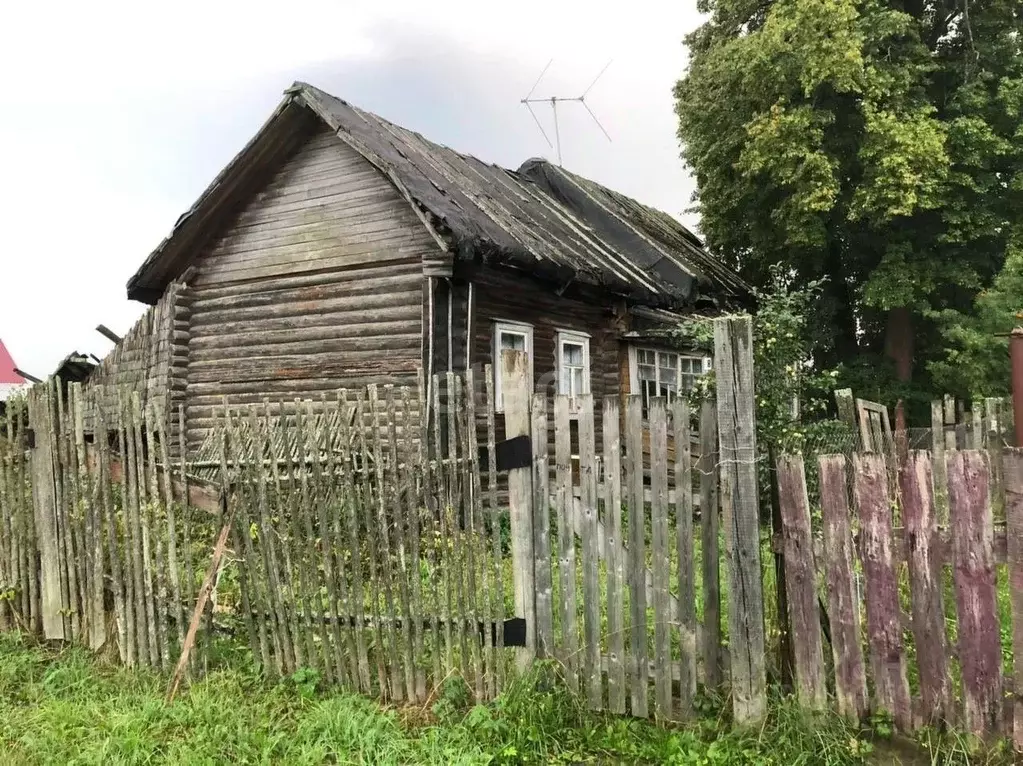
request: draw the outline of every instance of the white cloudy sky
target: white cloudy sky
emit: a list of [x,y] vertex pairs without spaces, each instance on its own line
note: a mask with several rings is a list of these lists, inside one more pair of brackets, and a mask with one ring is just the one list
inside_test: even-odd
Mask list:
[[[693,188],[678,157],[671,89],[686,64],[682,37],[699,23],[694,0],[615,3],[604,10],[596,3],[524,0],[508,3],[439,0],[429,3],[394,0],[275,3],[182,0],[160,3],[97,0],[93,2],[5,3],[0,11],[0,262],[0,335],[21,368],[43,377],[71,350],[105,356],[111,345],[92,329],[100,322],[123,334],[145,307],[125,299],[125,281],[218,171],[253,134],[294,79],[305,80],[438,141],[487,160],[516,168],[528,156],[553,155],[520,101],[550,58],[555,59],[535,95],[576,95],[610,59],[614,61],[587,99],[614,140],[609,144],[583,111],[570,105],[560,110],[564,165],[696,224],[686,210]],[[551,133],[550,109],[537,110]]]

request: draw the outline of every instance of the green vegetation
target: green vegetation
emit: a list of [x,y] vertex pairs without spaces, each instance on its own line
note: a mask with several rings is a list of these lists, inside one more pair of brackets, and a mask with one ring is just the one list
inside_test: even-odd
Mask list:
[[[841,369],[841,382],[862,396],[890,404],[904,396],[921,419],[926,419],[926,402],[936,393],[977,394],[995,383],[945,374],[965,362],[1005,366],[1005,338],[982,344],[976,334],[1012,326],[1023,300],[1016,288],[1023,223],[1023,25],[1015,0],[899,2],[888,0],[701,0],[697,6],[709,19],[686,39],[691,64],[675,90],[683,157],[696,177],[701,227],[712,249],[738,268],[759,289],[770,285],[773,266],[780,261],[799,286],[826,280],[809,325],[815,329],[814,359],[819,369]],[[1004,296],[984,298],[985,288]]]
[[830,715],[807,716],[789,700],[777,700],[766,723],[758,729],[730,729],[721,700],[701,699],[697,721],[685,728],[660,727],[649,722],[592,713],[566,690],[557,665],[542,662],[491,705],[474,705],[462,681],[450,679],[426,706],[387,709],[354,694],[319,690],[317,674],[304,669],[278,684],[226,667],[215,669],[172,704],[163,703],[164,680],[154,675],[102,665],[81,649],[47,650],[10,636],[0,638],[0,761],[6,764],[217,764],[221,763],[482,764],[555,763],[723,764],[844,766],[854,764],[1008,764],[997,751],[980,757],[966,741],[927,733],[918,745],[891,743],[888,725],[882,719],[862,730]]

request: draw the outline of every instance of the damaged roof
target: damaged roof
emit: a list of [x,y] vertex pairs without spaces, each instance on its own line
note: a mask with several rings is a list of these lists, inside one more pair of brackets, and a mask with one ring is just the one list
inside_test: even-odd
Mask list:
[[223,171],[128,282],[128,297],[154,303],[169,282],[181,274],[222,216],[237,208],[245,188],[279,164],[298,145],[311,114],[326,123],[338,137],[380,170],[434,228],[457,258],[517,268],[566,284],[573,281],[594,286],[647,305],[674,309],[700,301],[728,304],[746,299],[750,290],[740,277],[705,250],[698,238],[670,216],[542,160],[529,160],[515,172],[449,149],[304,83],[295,83],[258,134]]

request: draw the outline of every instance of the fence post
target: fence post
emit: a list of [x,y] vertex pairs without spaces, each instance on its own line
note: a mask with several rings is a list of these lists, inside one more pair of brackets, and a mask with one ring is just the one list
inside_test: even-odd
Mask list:
[[722,685],[722,654],[720,609],[719,531],[720,527],[717,460],[718,438],[714,403],[708,400],[701,403],[700,436],[701,441],[699,467],[700,479],[700,498],[703,594],[704,598],[703,653],[706,687],[716,689]]
[[726,526],[729,644],[734,716],[739,724],[754,723],[763,719],[766,712],[765,628],[760,546],[753,378],[752,326],[750,316],[722,317],[714,321],[716,390],[719,431],[722,511]]
[[1015,327],[1011,334],[1010,341],[1011,382],[1011,391],[1012,407],[1014,415],[1014,424],[1015,446],[1023,448],[1023,327]]
[[[517,650],[517,664],[520,671],[525,670],[535,655],[535,644],[536,627],[533,524],[532,462],[524,466],[509,470],[508,479],[511,543],[515,612],[526,620],[526,646]],[[523,352],[503,351],[501,361],[502,387],[506,439],[530,435],[531,427],[529,409],[531,385],[527,355]],[[547,445],[534,445],[533,449],[546,449]]]
[[65,634],[63,615],[64,605],[59,582],[59,554],[57,542],[56,505],[52,451],[54,447],[50,439],[51,404],[48,385],[37,385],[28,396],[29,424],[35,435],[35,445],[31,452],[32,493],[37,544],[39,549],[42,629],[44,639],[63,639],[71,637]]
[[859,449],[859,430],[852,388],[837,389],[834,393],[837,411],[839,420],[845,422],[850,428],[853,434],[855,444]]

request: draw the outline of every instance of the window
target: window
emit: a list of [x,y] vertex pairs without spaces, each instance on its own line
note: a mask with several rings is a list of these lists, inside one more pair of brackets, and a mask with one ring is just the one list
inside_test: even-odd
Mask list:
[[493,360],[493,368],[495,380],[495,407],[497,412],[503,412],[502,377],[501,371],[502,355],[503,351],[517,351],[526,353],[529,367],[529,378],[532,382],[533,374],[533,333],[531,325],[509,322],[496,322],[494,326],[493,341],[494,345]]
[[632,394],[642,394],[644,417],[648,411],[650,398],[660,396],[671,402],[681,393],[686,393],[692,389],[697,379],[705,374],[710,368],[710,358],[648,348],[632,348]]
[[589,337],[583,333],[567,331],[559,331],[557,335],[557,361],[558,393],[571,397],[574,407],[579,396],[590,393],[590,374]]

